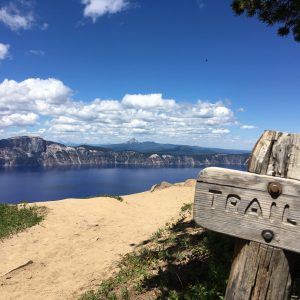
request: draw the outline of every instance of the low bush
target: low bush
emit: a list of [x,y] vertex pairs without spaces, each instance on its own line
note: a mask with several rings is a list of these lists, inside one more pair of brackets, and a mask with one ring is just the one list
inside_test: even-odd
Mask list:
[[2,239],[25,229],[26,228],[33,226],[39,223],[43,220],[45,213],[45,207],[30,206],[25,204],[14,205],[6,204],[0,204],[0,239]]

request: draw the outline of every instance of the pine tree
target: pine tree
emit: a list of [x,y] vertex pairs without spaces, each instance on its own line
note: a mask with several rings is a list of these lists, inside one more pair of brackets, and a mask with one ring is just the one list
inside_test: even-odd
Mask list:
[[300,0],[234,0],[232,3],[232,8],[237,15],[242,15],[240,14],[246,13],[248,17],[258,16],[259,20],[272,26],[279,23],[278,35],[285,36],[292,32],[293,36],[296,41],[300,42]]

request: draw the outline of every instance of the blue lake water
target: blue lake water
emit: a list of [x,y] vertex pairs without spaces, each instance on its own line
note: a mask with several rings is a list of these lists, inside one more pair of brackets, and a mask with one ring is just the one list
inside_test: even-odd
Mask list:
[[[196,178],[199,172],[203,168],[53,168],[49,169],[37,168],[19,168],[17,169],[4,169],[0,170],[0,203],[11,203],[45,201],[69,198],[78,198],[96,195],[110,194],[113,195],[124,195],[149,190],[151,186],[162,181],[167,181],[172,183],[185,181],[190,178]],[[230,166],[230,168],[245,170],[245,166]]]

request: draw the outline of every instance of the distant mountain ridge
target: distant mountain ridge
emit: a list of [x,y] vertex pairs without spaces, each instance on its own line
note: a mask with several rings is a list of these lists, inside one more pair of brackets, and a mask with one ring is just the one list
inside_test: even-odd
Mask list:
[[[126,150],[122,150],[125,144],[116,144],[111,147],[105,146],[82,145],[71,147],[63,144],[45,140],[39,137],[20,136],[20,137],[9,138],[0,140],[0,166],[5,167],[28,166],[81,166],[140,166],[173,167],[195,167],[205,165],[245,165],[250,153],[222,153],[221,149],[208,151],[209,148],[163,144],[151,142],[145,142],[141,143],[134,141],[126,144],[127,146]],[[200,149],[207,149],[202,151]]]
[[140,142],[134,138],[133,138],[125,143],[115,144],[105,144],[100,146],[105,148],[109,148],[115,151],[135,151],[143,153],[149,153],[154,152],[162,154],[179,155],[188,155],[209,154],[249,154],[251,151],[243,150],[226,149],[216,148],[211,148],[205,147],[184,145],[168,144],[163,144],[150,141]]

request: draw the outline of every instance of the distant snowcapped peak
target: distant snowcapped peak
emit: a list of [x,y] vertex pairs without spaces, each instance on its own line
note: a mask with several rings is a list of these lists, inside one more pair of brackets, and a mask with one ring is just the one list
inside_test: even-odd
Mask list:
[[130,144],[136,144],[140,143],[137,139],[133,138],[129,140],[125,143]]

